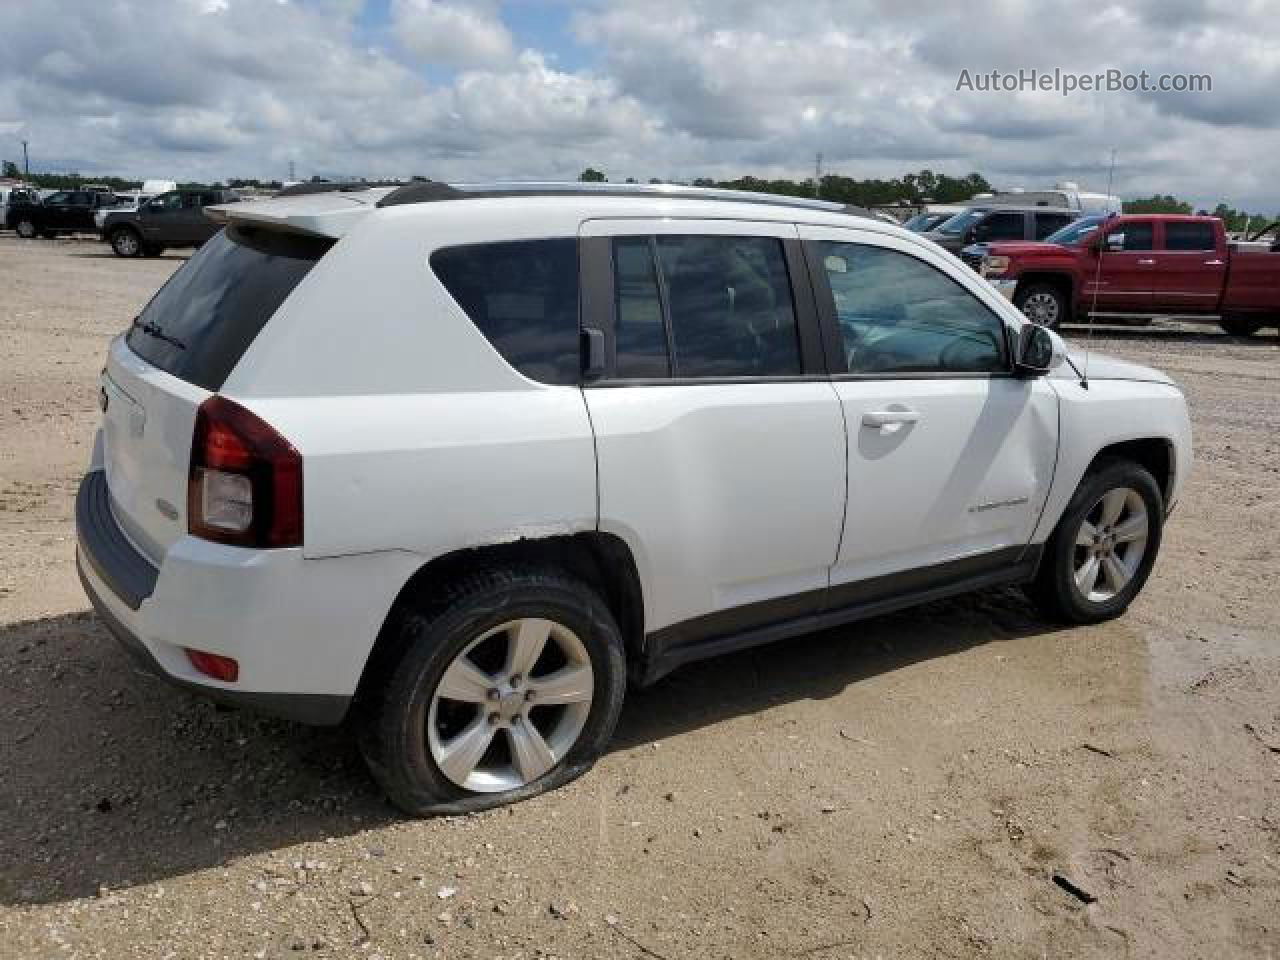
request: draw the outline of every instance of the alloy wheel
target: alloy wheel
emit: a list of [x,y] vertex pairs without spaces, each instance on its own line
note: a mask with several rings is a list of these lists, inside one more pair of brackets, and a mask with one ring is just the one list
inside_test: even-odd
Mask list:
[[1150,520],[1144,499],[1135,489],[1119,487],[1106,492],[1086,514],[1076,535],[1073,568],[1075,584],[1081,595],[1091,603],[1104,603],[1113,599],[1126,588],[1136,573],[1146,551]]
[[499,625],[470,642],[444,670],[431,699],[427,719],[427,744],[436,766],[454,785],[479,793],[503,792],[527,785],[549,772],[577,742],[589,715],[594,692],[594,676],[588,652],[579,637],[563,625],[547,619],[523,618]]
[[1047,292],[1038,292],[1030,295],[1023,302],[1022,310],[1025,316],[1034,323],[1051,328],[1055,327],[1059,320],[1059,304],[1057,298]]
[[113,247],[120,256],[131,257],[138,255],[140,245],[138,239],[131,230],[121,230],[114,235],[113,242]]

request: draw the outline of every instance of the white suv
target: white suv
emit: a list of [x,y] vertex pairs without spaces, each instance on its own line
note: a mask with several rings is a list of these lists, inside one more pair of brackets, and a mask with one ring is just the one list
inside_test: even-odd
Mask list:
[[1033,325],[974,273],[920,236],[831,204],[696,189],[563,185],[458,185],[422,182],[390,190],[339,190],[215,208],[226,228],[180,269],[110,349],[100,389],[105,418],[77,501],[78,561],[90,599],[117,637],[160,675],[207,694],[314,723],[355,722],[372,774],[408,813],[467,811],[534,795],[584,773],[607,745],[629,679],[644,685],[691,660],[804,633],[963,591],[1023,582],[1051,616],[1081,624],[1121,614],[1146,580],[1192,457],[1184,397],[1164,374],[1094,355],[1085,386],[1056,335]]

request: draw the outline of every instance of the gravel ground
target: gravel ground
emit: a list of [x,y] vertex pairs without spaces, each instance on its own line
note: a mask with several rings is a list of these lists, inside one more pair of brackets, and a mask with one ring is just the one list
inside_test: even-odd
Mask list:
[[590,775],[556,794],[481,816],[416,822],[402,819],[375,792],[347,735],[217,709],[134,671],[88,609],[73,570],[72,502],[96,420],[95,383],[107,343],[182,259],[120,261],[91,241],[21,241],[0,234],[0,958],[141,957],[623,958],[1274,957],[1280,954],[1280,680],[1277,525],[1280,494],[1280,350],[1273,336],[1251,341],[1164,327],[1096,337],[1095,347],[1170,370],[1189,392],[1197,438],[1195,475],[1173,518],[1153,578],[1126,618],[1097,628],[1062,630],[1041,623],[1014,590],[960,599],[687,668],[628,702],[614,747]]

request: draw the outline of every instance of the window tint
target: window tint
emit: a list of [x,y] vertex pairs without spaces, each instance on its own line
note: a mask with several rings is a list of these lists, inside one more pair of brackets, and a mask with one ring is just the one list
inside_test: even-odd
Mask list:
[[1003,212],[991,214],[983,223],[984,233],[979,239],[994,241],[1021,240],[1024,236],[1024,215],[1020,213]]
[[662,305],[652,253],[652,241],[647,237],[614,238],[613,251],[615,279],[615,310],[616,376],[623,378],[657,378],[671,375]]
[[168,280],[139,316],[127,335],[128,346],[142,358],[173,375],[210,390],[218,390],[246,350],[277,309],[335,241],[262,230],[249,231],[232,228],[218,233]]
[[700,236],[658,236],[656,243],[666,294],[674,349],[673,366],[676,377],[746,377],[799,375],[801,364],[796,320],[781,239],[758,237]]
[[1205,222],[1165,222],[1165,246],[1167,250],[1210,251],[1216,249],[1216,238],[1213,224]]
[[934,372],[993,372],[1006,370],[1003,321],[968,291],[938,270],[917,258],[889,249],[853,243],[823,242],[817,244],[833,295],[849,373]]
[[462,246],[440,249],[431,256],[431,267],[452,296],[499,353],[523,375],[547,384],[578,384],[581,370],[578,304],[578,266],[576,238],[530,240]]
[[1070,223],[1075,219],[1069,214],[1042,214],[1038,213],[1034,215],[1035,225],[1035,240],[1043,240]]
[[1123,251],[1148,251],[1153,249],[1154,239],[1154,230],[1152,222],[1129,222],[1120,227],[1107,229],[1105,240],[1109,243],[1109,238],[1118,233],[1124,236]]
[[46,203],[52,205],[69,203],[69,195],[67,192],[55,192],[48,197]]
[[183,195],[177,192],[163,194],[158,197],[154,198],[154,202],[161,205],[165,212],[181,208]]

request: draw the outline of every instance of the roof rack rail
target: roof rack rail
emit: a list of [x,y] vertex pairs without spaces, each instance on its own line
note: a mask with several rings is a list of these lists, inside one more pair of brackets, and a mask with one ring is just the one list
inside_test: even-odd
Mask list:
[[450,184],[437,181],[423,180],[403,185],[384,196],[376,204],[381,207],[450,200],[512,197],[551,196],[567,196],[660,197],[707,200],[795,207],[873,218],[874,214],[862,207],[814,199],[716,188],[697,187],[669,184],[605,184],[569,182],[502,182]]

